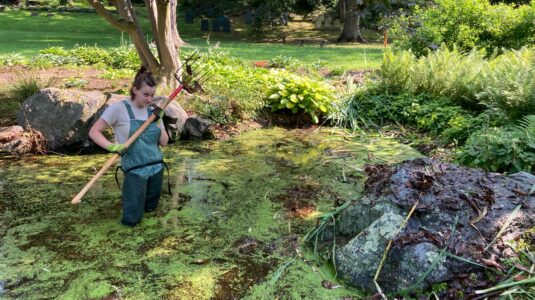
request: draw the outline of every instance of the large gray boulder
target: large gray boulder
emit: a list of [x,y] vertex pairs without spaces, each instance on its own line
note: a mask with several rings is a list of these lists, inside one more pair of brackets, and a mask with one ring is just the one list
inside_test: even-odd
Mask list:
[[[535,197],[528,194],[535,181],[535,176],[528,173],[519,173],[508,176],[462,167],[429,159],[417,159],[394,166],[376,165],[367,167],[368,178],[364,196],[341,213],[336,224],[339,241],[344,237],[347,242],[336,251],[336,268],[339,276],[353,286],[372,292],[377,290],[373,280],[389,241],[393,239],[393,244],[379,277],[378,283],[383,290],[392,292],[410,288],[427,288],[436,283],[455,280],[471,273],[482,274],[484,268],[447,255],[447,253],[470,260],[482,266],[499,267],[505,259],[515,255],[507,243],[535,225]],[[485,250],[511,216],[516,207],[521,207],[501,237]],[[410,210],[419,199],[418,205],[405,227],[399,231]]]
[[[167,125],[167,129],[170,136],[171,141],[175,141],[179,139],[183,132],[185,124],[188,118],[188,114],[181,106],[177,101],[171,101],[164,111],[165,115],[164,120]],[[167,97],[155,97],[155,104],[160,106]]]
[[46,88],[33,95],[24,102],[17,116],[17,123],[26,130],[32,129],[41,133],[45,139],[49,150],[55,150],[66,147],[77,147],[83,144],[87,137],[90,126],[94,120],[94,116],[97,111],[105,102],[106,98],[103,93],[94,91],[90,92],[77,91],[73,90],[65,90],[54,88]]
[[198,116],[192,116],[187,119],[184,125],[184,129],[182,133],[182,138],[188,140],[195,140],[210,139],[214,137],[213,133],[210,129],[212,123],[211,121]]

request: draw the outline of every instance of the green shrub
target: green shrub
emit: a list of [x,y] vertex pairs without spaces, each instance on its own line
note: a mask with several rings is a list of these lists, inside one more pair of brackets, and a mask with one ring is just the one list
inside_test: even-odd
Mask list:
[[327,65],[327,61],[326,60],[318,59],[316,61],[312,63],[312,67],[316,70],[320,70],[319,69],[326,66]]
[[517,7],[513,5],[501,4],[491,5],[488,0],[435,0],[436,4],[423,9],[416,9],[414,15],[401,17],[395,21],[390,32],[394,40],[395,47],[403,49],[412,49],[418,56],[425,55],[428,51],[444,43],[449,47],[458,46],[463,50],[470,50],[474,48],[485,48],[490,51],[496,48],[518,49],[523,46],[532,44],[535,40],[535,30],[533,24],[535,20],[535,1],[530,5],[522,5]]
[[[203,87],[207,94],[211,95],[213,99],[209,101],[203,101],[209,105],[214,105],[214,109],[200,109],[205,112],[206,116],[220,121],[225,119],[224,123],[233,123],[243,119],[255,118],[260,110],[265,107],[264,92],[266,88],[266,78],[268,70],[261,68],[255,68],[234,57],[229,56],[227,53],[210,48],[209,53],[206,57],[206,65],[202,68],[211,70],[210,74],[210,78]],[[219,115],[212,118],[211,115]],[[221,111],[216,114],[215,111]]]
[[70,56],[69,51],[64,49],[63,47],[51,47],[43,49],[42,49],[38,52],[41,54],[48,54],[60,56]]
[[525,116],[520,126],[497,127],[485,129],[470,136],[463,148],[459,152],[457,156],[457,161],[465,165],[473,167],[478,167],[489,171],[500,172],[507,172],[511,173],[521,171],[531,172],[535,166],[535,115]]
[[43,68],[47,68],[56,66],[73,65],[79,65],[83,62],[76,57],[70,56],[64,56],[53,54],[39,54],[31,58],[29,65],[34,67]]
[[236,102],[230,101],[225,97],[217,96],[209,98],[205,98],[197,97],[193,100],[186,104],[188,108],[192,109],[198,114],[203,117],[213,121],[219,124],[225,125],[238,123],[243,117],[239,111],[239,107]]
[[299,65],[299,60],[298,60],[294,58],[281,55],[279,55],[269,60],[268,65],[271,68],[280,68],[292,70],[296,69]]
[[110,66],[116,69],[126,69],[137,70],[141,65],[141,61],[134,47],[132,46],[122,46],[124,47],[113,48],[109,50],[111,58],[111,64]]
[[64,84],[63,84],[65,88],[82,87],[88,84],[87,80],[81,78],[71,77],[64,80]]
[[[207,49],[207,53],[203,53],[202,55],[204,59],[209,61],[214,64],[225,66],[236,65],[243,65],[243,62],[239,59],[233,56],[229,55],[229,51],[224,51],[220,49],[218,44],[212,45]],[[191,52],[184,52],[183,55],[188,56]]]
[[32,60],[37,61],[36,64],[45,65],[49,62],[53,65],[75,64],[84,65],[90,65],[107,68],[124,69],[137,69],[142,64],[135,49],[132,45],[113,48],[108,50],[95,46],[77,46],[73,49],[67,50],[62,47],[50,47],[39,51],[40,54]]
[[328,75],[329,76],[341,76],[345,74],[345,68],[341,67],[335,67],[331,69]]
[[118,79],[126,79],[133,78],[135,75],[135,71],[132,69],[116,69],[108,68],[105,72],[97,76],[99,78],[111,80]]
[[322,82],[313,80],[286,72],[277,71],[273,71],[272,75],[275,79],[275,83],[270,86],[267,93],[269,104],[273,111],[282,110],[289,110],[293,113],[303,111],[310,115],[314,123],[319,123],[319,116],[325,116],[331,114],[335,109],[334,100],[335,102],[334,91],[332,87]]
[[99,63],[103,63],[110,66],[112,62],[112,58],[109,52],[102,48],[95,46],[78,46],[78,45],[69,51],[69,54],[79,59],[82,64],[93,65]]
[[0,65],[3,66],[13,66],[20,65],[24,64],[25,61],[23,56],[21,54],[17,53],[11,53],[9,54],[0,56]]

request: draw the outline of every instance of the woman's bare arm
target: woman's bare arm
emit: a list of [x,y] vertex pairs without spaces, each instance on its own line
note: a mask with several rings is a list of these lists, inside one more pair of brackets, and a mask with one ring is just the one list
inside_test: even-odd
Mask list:
[[105,149],[107,149],[105,148],[111,144],[112,144],[103,134],[103,132],[107,129],[108,125],[106,121],[104,119],[100,118],[94,123],[89,132],[89,136],[96,144]]
[[165,129],[164,125],[162,120],[160,120],[158,124],[158,126],[161,130],[161,133],[159,139],[159,143],[161,146],[165,146],[168,144],[169,138],[169,137],[166,130]]

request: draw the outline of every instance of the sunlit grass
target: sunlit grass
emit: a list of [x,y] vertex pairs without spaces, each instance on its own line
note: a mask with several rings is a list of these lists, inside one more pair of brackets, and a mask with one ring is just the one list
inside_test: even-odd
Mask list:
[[[12,53],[19,53],[27,57],[35,56],[40,49],[60,46],[68,49],[78,45],[95,45],[105,48],[116,47],[129,42],[129,37],[121,33],[96,14],[88,13],[72,13],[54,12],[53,16],[48,17],[45,11],[36,16],[31,16],[30,11],[7,11],[0,14],[0,35],[2,39],[0,50],[0,55]],[[361,69],[376,68],[380,66],[383,50],[381,45],[377,44],[360,45],[352,44],[345,45],[329,44],[322,48],[316,43],[307,43],[302,47],[294,42],[284,44],[280,43],[259,43],[252,41],[252,37],[247,35],[244,28],[235,28],[240,34],[229,33],[209,34],[200,32],[200,26],[198,22],[194,24],[185,24],[180,13],[178,27],[182,39],[189,44],[184,47],[206,49],[211,45],[219,44],[222,49],[247,62],[267,60],[280,55],[291,57],[297,59],[304,64],[320,63],[328,67],[340,67],[346,69]],[[139,14],[145,33],[149,33],[149,24],[146,18],[146,11],[139,9]],[[151,40],[148,34],[146,40]],[[299,37],[298,31],[294,36]]]

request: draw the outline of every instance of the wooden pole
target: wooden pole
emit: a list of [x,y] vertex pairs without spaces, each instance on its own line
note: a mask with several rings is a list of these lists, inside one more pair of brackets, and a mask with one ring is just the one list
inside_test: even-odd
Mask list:
[[[82,198],[94,184],[116,161],[120,156],[119,154],[114,154],[104,165],[82,189],[71,201],[71,204],[76,204],[80,203]],[[125,148],[128,148],[143,132],[154,120],[157,115],[151,114],[148,118],[136,132],[127,140],[125,144]],[[166,101],[162,104],[161,109],[165,109],[174,98],[181,92],[184,87],[185,86],[181,85],[173,91]]]

